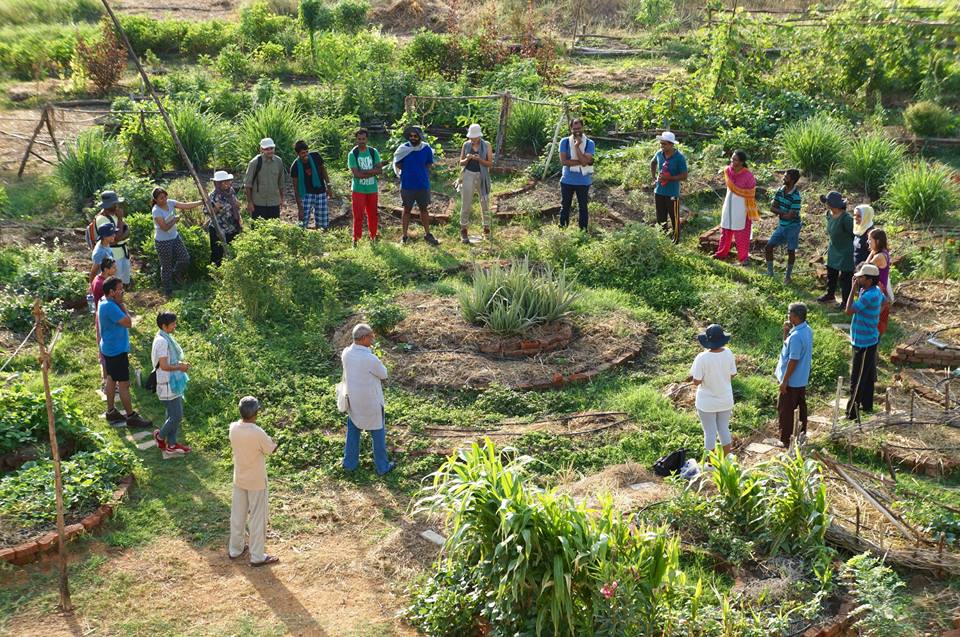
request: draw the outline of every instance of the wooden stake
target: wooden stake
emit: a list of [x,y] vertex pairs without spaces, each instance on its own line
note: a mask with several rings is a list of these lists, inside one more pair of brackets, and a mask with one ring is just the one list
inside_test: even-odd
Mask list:
[[860,535],[861,523],[861,510],[859,506],[860,505],[856,505],[856,525],[855,534],[858,539]]
[[62,156],[59,144],[54,134],[52,123],[52,108],[51,106],[46,118],[46,124],[47,130],[51,138],[52,142],[58,161],[62,161]]
[[193,178],[208,217],[220,240],[225,254],[229,256],[229,247],[223,230],[214,214],[206,192],[192,161],[185,150],[174,125],[143,67],[118,19],[109,4],[108,0],[100,0],[105,8],[139,73],[146,89],[155,103],[162,118],[179,152],[181,158]]
[[883,456],[886,462],[887,468],[893,482],[896,483],[896,474],[895,469],[893,465],[891,455],[885,445],[883,447]]
[[909,424],[912,425],[914,424],[914,391],[911,387],[910,393],[909,416]]
[[947,367],[946,371],[944,387],[944,410],[945,412],[949,411],[950,407],[950,387],[951,371],[949,367]]
[[888,424],[891,419],[891,411],[890,388],[888,387],[885,391],[884,401],[885,405],[886,420]]
[[33,312],[35,322],[36,336],[39,348],[39,359],[44,388],[48,423],[48,430],[54,469],[56,512],[56,520],[58,540],[60,611],[69,612],[73,610],[68,584],[66,551],[64,529],[64,514],[63,493],[60,458],[55,425],[55,420],[49,378],[50,357],[45,347],[44,340],[44,324],[45,316],[38,298],[34,303]]
[[45,124],[50,106],[45,104],[40,118],[31,136],[21,161],[17,174],[18,180],[21,179],[23,174],[37,136]]
[[494,162],[498,161],[502,154],[505,137],[505,131],[511,105],[511,96],[508,90],[502,94],[502,101],[495,144],[495,153]]
[[838,424],[839,414],[840,395],[842,387],[842,376],[838,376],[837,381],[835,397],[833,417],[832,428],[832,433],[835,433]]

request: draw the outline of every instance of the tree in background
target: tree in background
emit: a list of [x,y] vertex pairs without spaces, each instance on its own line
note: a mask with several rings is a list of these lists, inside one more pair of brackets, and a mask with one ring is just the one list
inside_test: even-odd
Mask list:
[[119,40],[110,21],[104,18],[101,22],[101,27],[99,37],[88,42],[84,37],[78,36],[76,41],[75,56],[78,60],[84,74],[93,83],[96,95],[104,95],[110,92],[118,83],[126,66],[126,52]]

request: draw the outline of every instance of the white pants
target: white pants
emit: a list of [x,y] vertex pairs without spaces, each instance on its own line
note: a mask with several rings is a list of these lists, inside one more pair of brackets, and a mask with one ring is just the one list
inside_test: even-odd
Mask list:
[[268,514],[268,490],[246,490],[233,485],[230,527],[229,556],[236,557],[242,553],[245,542],[246,530],[249,530],[249,555],[251,563],[262,562],[265,558],[265,538]]
[[461,226],[468,226],[469,224],[474,195],[474,192],[479,196],[484,227],[489,228],[491,225],[489,199],[489,195],[485,198],[481,193],[481,187],[482,173],[464,170],[462,174],[462,181],[461,190],[462,202],[460,218],[460,222]]
[[719,432],[719,437],[721,445],[727,445],[732,442],[732,438],[729,427],[732,410],[716,412],[705,412],[698,409],[697,412],[699,416],[704,433],[704,445],[707,452],[713,451]]

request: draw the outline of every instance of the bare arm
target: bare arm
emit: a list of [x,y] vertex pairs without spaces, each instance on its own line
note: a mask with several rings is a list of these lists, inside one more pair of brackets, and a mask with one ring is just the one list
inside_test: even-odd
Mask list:
[[168,362],[168,356],[163,356],[158,359],[158,365],[159,369],[167,372],[180,371],[186,371],[189,366],[183,362],[173,365]]
[[179,219],[177,215],[173,215],[167,221],[159,217],[153,217],[155,223],[160,229],[164,231],[168,231],[175,226]]
[[195,201],[193,202],[176,202],[175,207],[176,209],[185,210],[193,209],[199,207],[204,203],[201,201]]
[[658,163],[656,157],[651,159],[650,166],[651,174],[654,179],[658,177],[657,172]]

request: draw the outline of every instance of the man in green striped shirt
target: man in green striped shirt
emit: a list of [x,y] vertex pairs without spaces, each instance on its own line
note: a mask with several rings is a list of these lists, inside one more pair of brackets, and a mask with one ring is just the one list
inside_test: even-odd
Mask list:
[[801,205],[801,196],[797,186],[800,176],[799,170],[789,169],[784,174],[782,187],[777,190],[774,196],[771,210],[779,216],[780,220],[778,225],[768,240],[765,250],[766,263],[768,276],[773,276],[773,256],[774,248],[780,245],[787,245],[788,257],[785,282],[790,284],[798,246],[800,232],[802,225],[800,217]]

